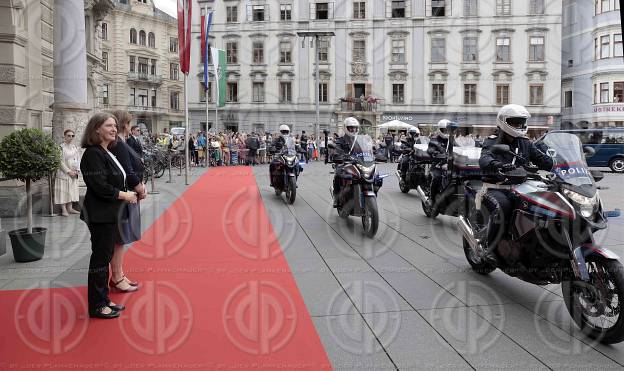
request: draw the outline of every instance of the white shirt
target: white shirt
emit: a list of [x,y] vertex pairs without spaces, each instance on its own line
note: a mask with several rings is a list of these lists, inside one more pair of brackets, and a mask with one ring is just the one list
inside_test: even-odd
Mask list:
[[124,181],[124,185],[126,182],[126,173],[122,166],[114,155],[108,150],[106,150],[106,151],[110,157],[111,157],[122,173],[123,175]]

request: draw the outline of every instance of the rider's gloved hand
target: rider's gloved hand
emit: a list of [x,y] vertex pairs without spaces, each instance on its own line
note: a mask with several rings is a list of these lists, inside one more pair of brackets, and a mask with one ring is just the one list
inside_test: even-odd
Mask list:
[[512,171],[516,169],[517,168],[516,165],[509,163],[501,163],[499,167],[499,170],[504,173]]

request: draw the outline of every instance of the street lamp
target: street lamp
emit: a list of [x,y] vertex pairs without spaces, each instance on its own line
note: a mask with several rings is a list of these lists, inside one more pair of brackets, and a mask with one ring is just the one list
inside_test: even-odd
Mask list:
[[319,64],[318,51],[319,37],[326,37],[335,36],[335,33],[330,31],[300,31],[296,33],[298,36],[303,38],[302,43],[302,48],[305,48],[305,38],[310,36],[310,47],[315,47],[315,96],[316,111],[315,128],[315,138],[320,138],[320,128],[319,123],[320,119],[319,90],[320,79]]

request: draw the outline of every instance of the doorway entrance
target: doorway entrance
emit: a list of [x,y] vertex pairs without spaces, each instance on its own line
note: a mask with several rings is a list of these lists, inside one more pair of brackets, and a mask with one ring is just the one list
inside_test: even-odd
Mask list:
[[362,105],[360,99],[361,96],[365,96],[366,92],[366,85],[364,84],[353,84],[354,88],[354,97],[356,101],[355,106],[355,110],[358,111],[362,111]]

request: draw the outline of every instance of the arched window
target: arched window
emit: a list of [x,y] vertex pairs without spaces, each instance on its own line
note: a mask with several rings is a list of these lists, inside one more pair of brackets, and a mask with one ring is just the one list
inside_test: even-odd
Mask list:
[[139,44],[145,46],[146,44],[146,35],[145,31],[141,30],[139,33]]
[[137,43],[137,33],[135,29],[133,27],[130,31],[130,43],[135,44]]
[[150,32],[148,35],[148,46],[152,48],[155,48],[155,36],[153,32]]

